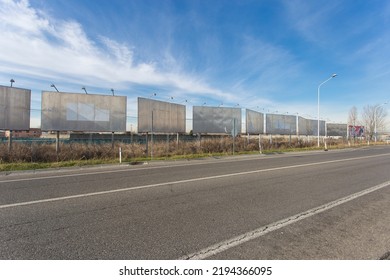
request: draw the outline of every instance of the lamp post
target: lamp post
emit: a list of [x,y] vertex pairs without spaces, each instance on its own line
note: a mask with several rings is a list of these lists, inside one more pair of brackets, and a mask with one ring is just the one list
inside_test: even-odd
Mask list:
[[82,87],[82,91],[83,89],[87,95],[88,94],[86,88],[84,87]]
[[318,128],[318,132],[317,136],[318,136],[317,142],[317,146],[320,147],[320,87],[327,82],[333,78],[337,76],[337,74],[331,74],[333,75],[326,80],[321,83],[318,87],[318,101],[317,119],[318,123],[317,128]]
[[375,144],[377,141],[377,116],[376,112],[378,108],[383,106],[387,104],[387,102],[384,103],[376,106],[374,110],[374,130],[375,140]]
[[14,79],[10,79],[11,87],[13,87],[13,83],[15,83],[15,80]]

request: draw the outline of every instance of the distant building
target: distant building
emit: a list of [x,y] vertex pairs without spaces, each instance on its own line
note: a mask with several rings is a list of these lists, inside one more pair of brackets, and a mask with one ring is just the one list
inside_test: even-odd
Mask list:
[[[42,133],[41,129],[36,128],[32,128],[29,130],[24,130],[16,131],[12,131],[12,137],[15,138],[40,138],[42,134]],[[10,132],[11,131],[7,130],[5,132],[5,137],[7,137],[8,138],[10,134]]]
[[[46,131],[42,132],[41,138],[56,138],[57,136],[57,131]],[[63,139],[68,139],[69,137],[69,132],[67,131],[60,131],[59,133],[59,137]]]

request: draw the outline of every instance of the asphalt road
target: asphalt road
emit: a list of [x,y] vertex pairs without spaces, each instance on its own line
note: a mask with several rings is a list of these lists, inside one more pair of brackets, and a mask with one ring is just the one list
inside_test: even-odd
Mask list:
[[154,162],[144,165],[125,165],[5,174],[0,175],[0,259],[381,259],[390,251],[390,145],[371,148],[351,149],[336,151],[243,156],[186,161]]

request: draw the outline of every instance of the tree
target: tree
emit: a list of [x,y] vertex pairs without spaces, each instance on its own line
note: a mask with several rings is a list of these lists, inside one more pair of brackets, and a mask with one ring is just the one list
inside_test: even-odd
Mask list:
[[371,140],[374,136],[375,128],[375,121],[376,123],[377,131],[383,130],[385,125],[385,121],[387,114],[387,112],[383,105],[378,104],[380,105],[368,105],[363,108],[362,118],[364,126],[365,126],[366,130],[366,134]]
[[357,126],[356,125],[358,121],[358,111],[356,107],[354,106],[350,109],[348,119],[348,124],[353,126]]

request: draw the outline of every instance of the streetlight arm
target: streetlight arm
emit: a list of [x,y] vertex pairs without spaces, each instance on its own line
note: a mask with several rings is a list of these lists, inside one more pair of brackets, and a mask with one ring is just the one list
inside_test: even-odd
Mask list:
[[329,78],[321,83],[318,87],[318,91],[322,85],[329,81],[332,77]]
[[320,87],[327,82],[333,78],[337,76],[337,74],[334,74],[326,80],[321,83],[318,87],[318,91]]
[[[337,74],[331,74],[333,75],[321,83],[318,87],[318,92],[317,90],[318,96],[318,111],[319,109],[320,93],[320,87],[327,82],[333,78],[337,76]],[[318,116],[319,118],[319,113]]]

